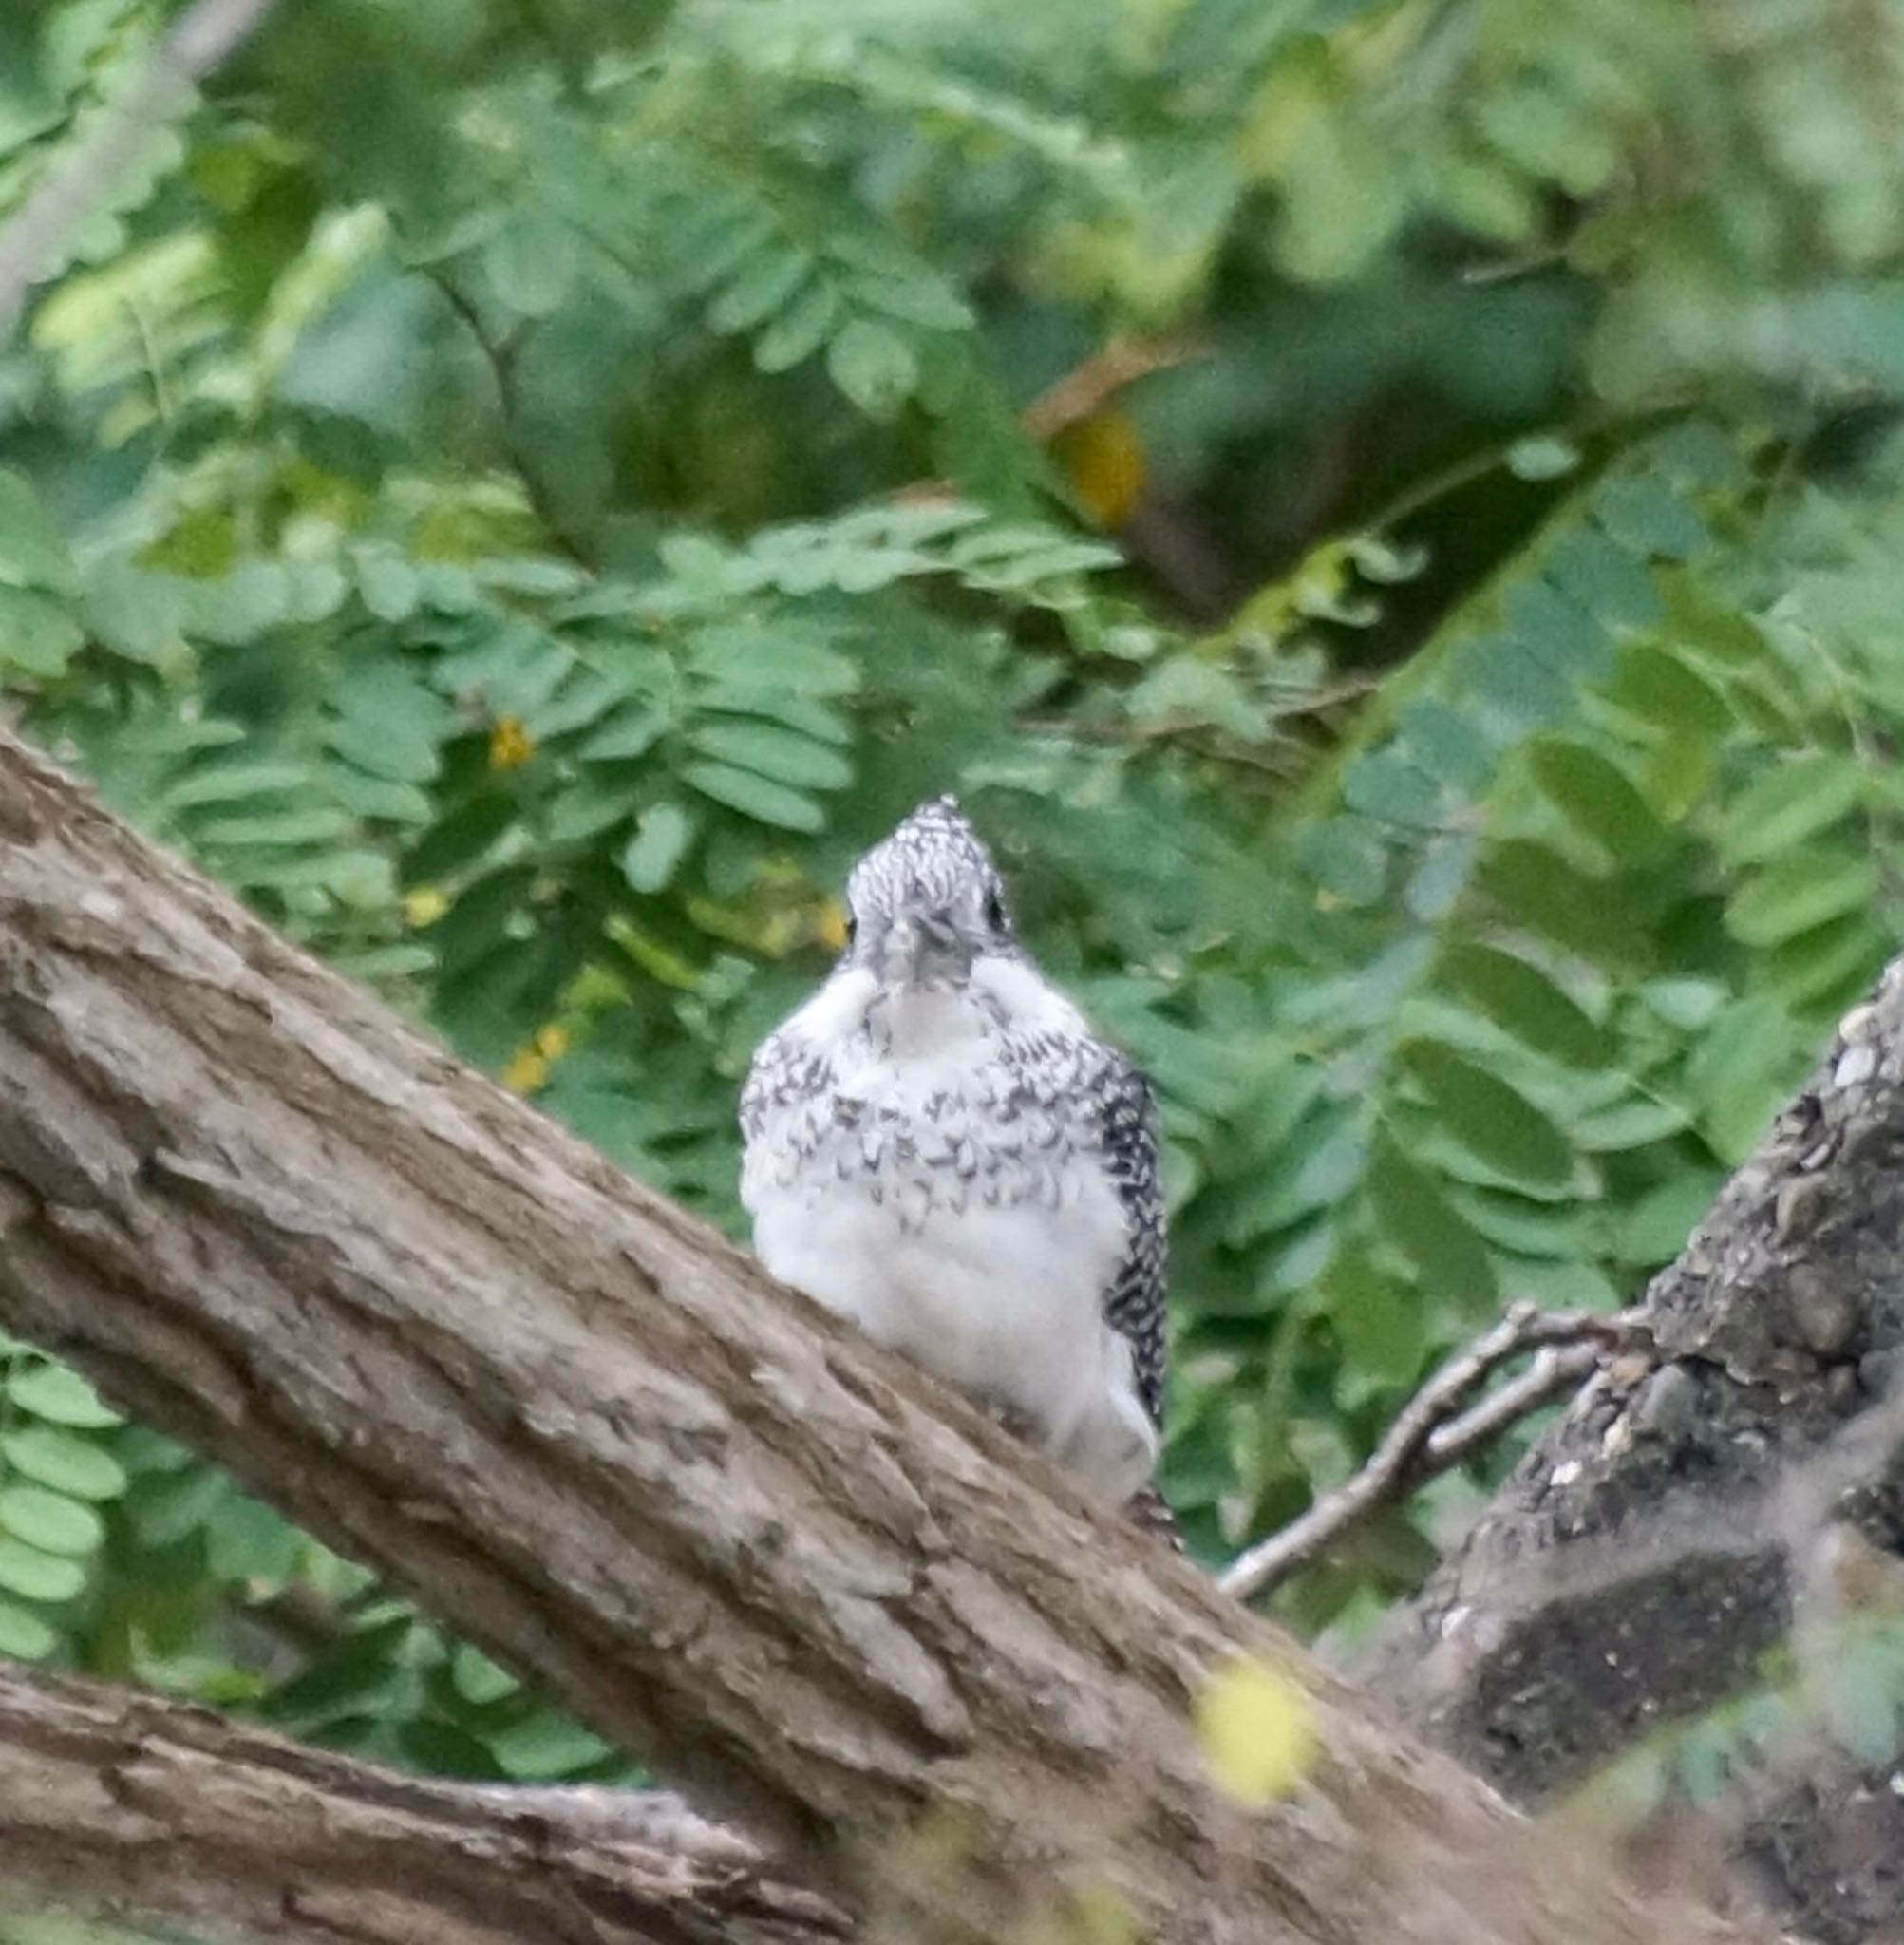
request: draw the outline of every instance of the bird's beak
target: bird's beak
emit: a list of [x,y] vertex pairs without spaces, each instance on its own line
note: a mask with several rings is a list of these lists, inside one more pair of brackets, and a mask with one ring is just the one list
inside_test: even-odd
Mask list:
[[935,910],[912,913],[894,925],[886,945],[889,974],[911,982],[927,981],[943,976],[950,968],[962,963],[966,952],[957,927],[948,910]]
[[951,952],[958,946],[959,935],[949,912],[942,910],[926,914],[916,921],[918,934],[925,946],[944,952]]

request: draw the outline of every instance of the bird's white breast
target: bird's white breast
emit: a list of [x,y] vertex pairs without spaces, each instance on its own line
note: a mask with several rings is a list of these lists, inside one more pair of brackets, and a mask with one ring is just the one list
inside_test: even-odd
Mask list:
[[[781,1032],[783,1055],[814,1058],[811,1086],[770,1091],[750,1126],[742,1185],[759,1256],[768,1270],[946,1379],[1011,1407],[1042,1426],[1051,1446],[1122,1491],[1124,1474],[1145,1475],[1156,1443],[1131,1390],[1127,1346],[1102,1322],[1101,1306],[1127,1245],[1127,1217],[1104,1168],[1077,1089],[1066,1092],[1064,1048],[1083,1027],[1074,1010],[1031,972],[1005,965],[964,990],[884,996],[868,1021],[872,984],[852,972],[831,982]],[[1010,1033],[1047,1029],[1058,1038],[1051,1061],[1027,1064]]]

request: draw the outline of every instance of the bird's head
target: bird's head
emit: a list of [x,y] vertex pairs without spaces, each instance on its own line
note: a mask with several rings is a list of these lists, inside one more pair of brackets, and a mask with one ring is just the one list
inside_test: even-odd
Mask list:
[[849,941],[842,964],[870,970],[883,983],[920,986],[963,982],[981,956],[1016,954],[1018,948],[1002,880],[989,853],[951,795],[923,803],[857,863],[848,880]]

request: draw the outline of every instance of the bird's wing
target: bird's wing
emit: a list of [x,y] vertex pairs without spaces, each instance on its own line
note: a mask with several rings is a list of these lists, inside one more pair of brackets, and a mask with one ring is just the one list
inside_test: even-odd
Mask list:
[[1139,1394],[1152,1423],[1161,1426],[1167,1366],[1167,1241],[1157,1105],[1149,1079],[1121,1054],[1112,1052],[1094,1088],[1102,1154],[1127,1219],[1126,1248],[1117,1273],[1103,1298],[1103,1318],[1130,1342]]

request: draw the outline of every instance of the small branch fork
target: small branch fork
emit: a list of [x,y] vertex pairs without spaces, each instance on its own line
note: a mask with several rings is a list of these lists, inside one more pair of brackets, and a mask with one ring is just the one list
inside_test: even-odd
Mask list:
[[[1499,1322],[1442,1366],[1409,1400],[1360,1471],[1276,1533],[1241,1553],[1218,1577],[1223,1591],[1245,1600],[1272,1590],[1323,1554],[1343,1533],[1373,1509],[1463,1462],[1522,1418],[1574,1388],[1608,1352],[1633,1342],[1645,1331],[1640,1312],[1547,1311],[1524,1300],[1511,1305]],[[1527,1369],[1463,1409],[1464,1401],[1501,1366],[1531,1350],[1536,1354]]]

